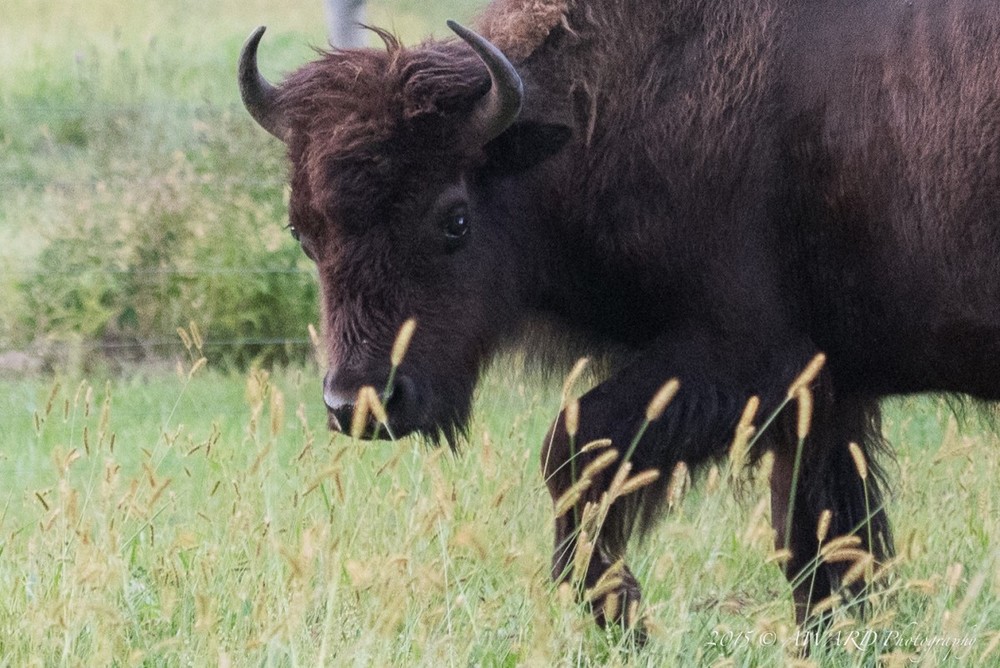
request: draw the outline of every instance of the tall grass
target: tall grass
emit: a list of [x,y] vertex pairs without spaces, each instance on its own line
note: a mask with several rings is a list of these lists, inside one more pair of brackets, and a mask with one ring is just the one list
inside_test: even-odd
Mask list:
[[315,369],[222,375],[186,364],[176,375],[94,382],[60,379],[5,384],[0,390],[0,440],[3,446],[0,580],[7,594],[0,603],[0,653],[8,665],[89,665],[113,663],[260,665],[834,665],[988,665],[997,661],[1000,623],[997,508],[1000,451],[993,434],[961,430],[942,403],[931,399],[894,404],[887,415],[888,428],[901,450],[892,507],[901,549],[866,622],[840,611],[830,644],[817,647],[809,663],[798,659],[789,588],[776,564],[766,485],[761,480],[738,502],[724,476],[710,475],[682,498],[646,544],[632,547],[629,564],[644,585],[650,644],[633,656],[623,638],[596,630],[586,609],[549,582],[552,507],[538,472],[538,440],[561,405],[560,387],[524,381],[509,364],[498,365],[482,384],[468,443],[461,456],[408,439],[373,444],[326,432]]

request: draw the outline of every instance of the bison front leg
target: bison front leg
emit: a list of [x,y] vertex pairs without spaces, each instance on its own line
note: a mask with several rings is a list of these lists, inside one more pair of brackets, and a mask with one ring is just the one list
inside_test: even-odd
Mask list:
[[[572,434],[566,429],[565,411],[551,428],[542,452],[542,468],[556,511],[552,577],[555,582],[570,582],[579,588],[578,594],[592,605],[596,622],[603,628],[610,622],[635,630],[637,640],[644,641],[643,629],[636,626],[641,590],[637,580],[624,563],[625,550],[635,519],[635,499],[612,498],[612,481],[608,471],[614,471],[625,485],[628,470],[620,468],[620,451],[599,441],[578,442],[579,433]],[[581,452],[588,444],[591,449]]]
[[[725,453],[749,396],[760,395],[764,409],[775,406],[784,398],[788,384],[809,359],[811,352],[768,354],[733,359],[717,354],[724,346],[706,337],[663,346],[640,357],[579,399],[578,409],[564,410],[551,429],[542,452],[542,469],[556,508],[553,577],[557,580],[577,583],[583,596],[592,604],[597,622],[603,626],[613,620],[633,626],[641,595],[638,582],[625,563],[626,547],[634,531],[647,529],[663,508],[672,471],[683,461],[691,471],[710,458]],[[679,380],[679,389],[665,409],[653,400],[671,377]]]

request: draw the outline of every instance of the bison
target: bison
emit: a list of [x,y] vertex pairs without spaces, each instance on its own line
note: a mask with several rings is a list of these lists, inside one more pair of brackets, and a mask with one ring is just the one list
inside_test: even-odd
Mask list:
[[[587,352],[609,359],[607,376],[559,415],[544,442],[541,467],[553,499],[576,503],[555,522],[554,578],[565,578],[584,521],[611,485],[618,468],[592,469],[580,497],[565,494],[602,451],[577,446],[608,438],[635,471],[672,471],[680,461],[692,469],[725,455],[741,417],[776,415],[751,452],[773,452],[772,513],[777,545],[791,550],[784,571],[793,584],[797,622],[805,622],[815,602],[841,588],[848,563],[812,565],[821,517],[829,536],[851,534],[878,561],[892,554],[892,536],[884,508],[878,400],[888,395],[942,390],[997,400],[1000,387],[1000,5],[989,0],[831,0],[494,0],[473,31],[450,22],[457,37],[408,48],[377,28],[385,49],[329,50],[273,86],[258,73],[256,58],[263,27],[251,34],[239,59],[239,81],[245,106],[260,125],[287,145],[291,168],[290,228],[318,269],[329,368],[322,385],[332,429],[345,429],[361,387],[385,388],[386,429],[370,424],[366,436],[420,433],[452,442],[461,437],[478,373],[497,350],[520,341],[548,361]],[[647,530],[664,507],[665,476],[605,508],[583,580],[591,587],[612,564],[619,569],[617,586],[595,610],[598,623],[620,620],[640,597],[640,585],[621,561],[631,535]],[[414,317],[419,325],[400,368],[390,364],[390,350],[401,324]],[[648,402],[673,377],[680,388],[662,414]],[[802,407],[788,400],[793,382]]]

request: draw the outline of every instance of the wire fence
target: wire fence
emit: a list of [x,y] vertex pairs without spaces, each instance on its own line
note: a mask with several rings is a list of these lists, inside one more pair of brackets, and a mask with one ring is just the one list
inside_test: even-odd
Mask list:
[[[181,338],[158,338],[156,339],[135,339],[123,341],[105,341],[85,339],[71,342],[73,347],[86,351],[124,352],[129,350],[146,351],[153,349],[175,349],[179,352],[185,352],[186,348]],[[307,349],[313,348],[313,341],[307,337],[251,337],[218,339],[206,338],[202,344],[202,349],[239,348],[273,346],[299,347]],[[26,348],[10,347],[5,348],[0,345],[0,354],[21,353],[31,356],[36,354],[38,343]],[[0,364],[0,374],[4,370]]]
[[[287,275],[302,275],[315,276],[315,270],[303,268],[261,268],[229,267],[193,268],[141,268],[131,269],[100,267],[86,267],[74,270],[50,271],[27,265],[11,267],[9,262],[0,261],[0,271],[21,280],[40,274],[64,276],[70,278],[91,274],[146,277],[154,281],[169,277],[192,277]],[[84,352],[104,352],[111,355],[132,351],[147,353],[153,351],[160,353],[175,351],[181,353],[185,351],[185,343],[174,331],[155,338],[140,338],[121,334],[120,338],[92,339],[66,337],[20,346],[0,344],[0,357],[12,353],[24,354],[30,358],[39,356],[41,351],[52,346],[67,345]],[[207,350],[259,348],[273,346],[302,349],[307,352],[316,343],[302,332],[276,336],[254,336],[217,338],[205,337],[201,347]],[[0,360],[0,378],[5,371],[2,358]]]
[[[105,101],[79,104],[18,104],[0,99],[0,139],[7,135],[7,143],[13,146],[0,167],[0,189],[14,189],[29,192],[109,188],[135,186],[137,164],[114,164],[135,147],[138,155],[156,154],[165,161],[178,152],[194,155],[204,149],[233,157],[234,149],[243,157],[266,158],[268,163],[277,163],[283,151],[279,144],[270,140],[254,123],[240,103],[189,102],[164,100],[110,104]],[[227,188],[282,189],[286,184],[285,175],[278,164],[270,164],[266,172],[254,169],[255,160],[239,160],[239,174],[227,174],[207,169],[196,168],[184,177],[193,185]],[[98,155],[97,174],[75,174],[45,166],[45,160],[64,160],[75,152],[85,160]],[[147,172],[156,170],[147,165],[142,168]]]
[[[201,345],[202,349],[207,348],[283,345],[310,346],[312,342],[308,337],[295,338],[289,337],[279,338],[257,337],[214,339],[209,338],[204,340]],[[141,348],[170,347],[185,348],[184,342],[180,338],[138,339],[132,341],[81,341],[78,345],[83,348],[94,349],[119,350]]]
[[[72,191],[86,190],[93,191],[104,187],[111,189],[119,185],[133,184],[137,176],[124,173],[110,177],[89,177],[68,179],[64,178],[40,179],[33,177],[0,177],[0,188],[10,189],[14,188],[39,193],[49,190]],[[234,188],[282,189],[286,182],[282,179],[252,178],[233,178],[219,179],[212,177],[204,179],[192,179],[190,185],[195,186],[212,186],[222,190]]]
[[90,268],[85,267],[72,270],[49,270],[26,266],[18,267],[0,262],[5,272],[26,276],[37,275],[54,275],[77,276],[81,274],[100,274],[146,276],[182,276],[186,277],[207,276],[266,275],[311,275],[315,273],[311,270],[300,268],[245,268],[223,267],[203,269],[171,268],[142,268],[130,269],[94,267]]
[[[197,210],[199,201],[226,202],[233,193],[270,190],[264,200],[252,200],[264,210],[279,206],[287,175],[282,167],[280,146],[257,129],[239,102],[156,100],[110,104],[105,100],[82,100],[78,103],[5,101],[0,114],[0,133],[11,149],[0,170],[0,224],[7,220],[13,233],[37,210],[42,224],[74,216],[77,193],[91,191],[108,195],[85,200],[88,206],[101,208],[90,219],[119,216],[116,200],[121,193],[140,193],[149,179],[172,179],[171,188],[199,189],[200,195],[191,198],[191,210]],[[294,282],[296,276],[315,276],[314,268],[269,264],[259,252],[250,260],[259,266],[185,264],[185,258],[172,258],[169,266],[94,265],[72,262],[40,264],[30,251],[19,257],[16,246],[0,247],[0,288],[16,293],[25,285],[46,278],[100,282],[103,275],[111,288],[123,284],[142,290],[144,295],[157,294],[159,281],[165,286],[191,281],[207,281],[274,276],[276,283]],[[0,358],[0,378],[10,366],[12,356],[37,360],[62,346],[86,353],[103,353],[109,356],[162,358],[185,352],[184,344],[174,331],[148,332],[141,338],[121,333],[86,339],[69,332],[52,339],[44,333],[33,343],[20,334],[1,337]],[[297,331],[282,331],[282,322],[263,329],[261,335],[206,337],[203,348],[223,355],[230,350],[278,347],[295,350],[293,357],[308,359],[313,343],[297,319],[287,323]],[[60,198],[53,206],[41,198],[50,192]],[[133,216],[142,214],[129,210],[126,197],[120,208]],[[249,328],[218,328],[230,334]],[[183,165],[173,172],[178,155]],[[275,215],[275,225],[285,222]]]

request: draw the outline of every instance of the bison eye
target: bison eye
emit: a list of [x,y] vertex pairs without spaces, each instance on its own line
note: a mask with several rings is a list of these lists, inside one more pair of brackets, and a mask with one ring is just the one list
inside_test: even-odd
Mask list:
[[445,218],[444,225],[444,232],[449,243],[456,243],[463,239],[469,232],[470,226],[467,214],[463,211],[457,211],[450,214]]
[[306,256],[316,262],[316,258],[310,244],[294,226],[288,224],[287,228],[294,240],[299,243]]

